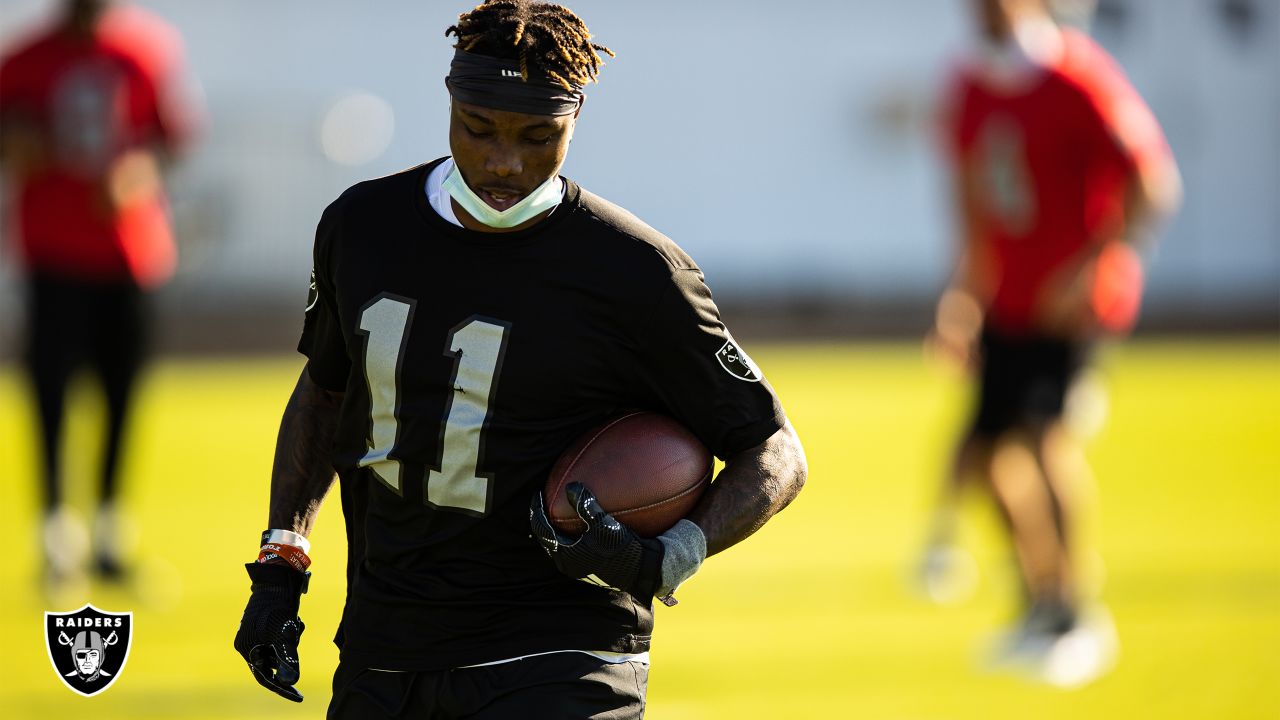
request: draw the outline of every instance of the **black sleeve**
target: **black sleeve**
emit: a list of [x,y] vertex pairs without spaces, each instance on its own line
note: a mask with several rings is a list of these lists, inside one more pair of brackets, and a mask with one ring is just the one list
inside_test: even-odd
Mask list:
[[351,365],[337,309],[332,275],[328,259],[334,232],[332,205],[323,215],[317,229],[313,255],[313,266],[310,289],[302,333],[297,350],[308,358],[308,371],[312,380],[323,389],[338,392],[345,392]]
[[674,271],[641,334],[638,375],[663,407],[701,439],[717,457],[724,459],[763,442],[785,424],[785,414],[772,388],[726,329],[700,271],[694,268]]

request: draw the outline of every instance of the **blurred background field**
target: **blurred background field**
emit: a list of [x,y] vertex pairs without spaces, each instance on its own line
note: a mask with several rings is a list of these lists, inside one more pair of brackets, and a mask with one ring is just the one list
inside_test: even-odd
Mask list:
[[[1100,367],[1112,401],[1106,430],[1090,448],[1101,504],[1089,534],[1107,567],[1104,594],[1118,625],[1123,651],[1116,672],[1081,690],[1062,692],[976,671],[987,634],[1012,617],[1008,560],[992,520],[974,512],[963,536],[983,571],[976,595],[952,608],[934,608],[911,593],[907,581],[954,424],[964,407],[963,385],[923,360],[915,344],[760,345],[752,351],[781,393],[810,454],[811,481],[797,503],[747,543],[711,560],[673,609],[661,609],[653,657],[649,717],[664,719],[816,717],[923,718],[1274,718],[1280,711],[1274,684],[1280,670],[1280,469],[1280,343],[1263,340],[1211,343],[1139,342],[1106,353]],[[240,564],[251,557],[265,511],[267,478],[278,415],[301,363],[285,356],[274,360],[166,361],[152,372],[142,395],[125,496],[141,529],[138,555],[144,587],[135,593],[94,588],[84,596],[105,610],[134,610],[137,630],[128,664],[117,686],[88,701],[62,688],[43,649],[42,612],[49,608],[33,590],[37,569],[30,427],[23,388],[12,371],[0,374],[0,542],[8,550],[0,571],[0,638],[0,715],[6,718],[253,718],[320,717],[337,654],[330,641],[341,603],[344,541],[337,503],[327,505],[314,535],[315,581],[303,604],[303,706],[293,706],[257,687],[230,644],[249,584]],[[89,402],[72,423],[73,480],[88,475],[94,409]]]

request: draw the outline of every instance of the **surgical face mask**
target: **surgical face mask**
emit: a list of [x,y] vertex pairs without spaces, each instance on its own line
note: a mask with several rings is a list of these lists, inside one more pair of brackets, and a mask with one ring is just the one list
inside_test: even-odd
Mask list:
[[563,200],[558,176],[554,175],[516,204],[504,211],[499,211],[491,207],[468,186],[458,168],[456,163],[443,182],[442,187],[469,215],[486,226],[503,229],[517,226],[558,205]]

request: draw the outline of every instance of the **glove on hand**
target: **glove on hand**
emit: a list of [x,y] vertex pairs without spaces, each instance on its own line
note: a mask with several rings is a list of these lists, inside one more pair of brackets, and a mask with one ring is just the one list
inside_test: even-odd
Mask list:
[[570,483],[566,489],[568,500],[588,529],[576,538],[564,535],[554,528],[547,517],[541,492],[536,492],[531,503],[530,522],[533,533],[560,571],[570,577],[613,589],[627,592],[638,600],[648,604],[660,585],[664,546],[659,540],[642,538],[602,509],[592,492],[580,483]]
[[245,659],[258,682],[268,689],[291,701],[302,702],[303,696],[293,687],[299,679],[298,641],[305,627],[298,614],[301,593],[306,593],[310,572],[302,573],[285,564],[255,563],[245,565],[252,581],[251,594],[234,641],[234,647]]

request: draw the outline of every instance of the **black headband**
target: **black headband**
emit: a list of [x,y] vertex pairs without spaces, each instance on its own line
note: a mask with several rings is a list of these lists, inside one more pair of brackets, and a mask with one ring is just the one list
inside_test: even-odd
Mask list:
[[575,113],[583,101],[582,86],[575,86],[571,91],[542,75],[535,75],[531,70],[528,82],[522,78],[518,62],[511,60],[505,60],[466,52],[459,49],[455,53],[446,82],[453,97],[463,102],[493,109],[540,115],[565,115]]

